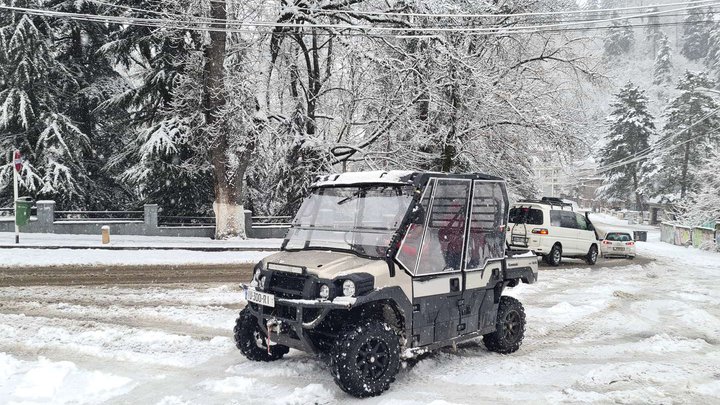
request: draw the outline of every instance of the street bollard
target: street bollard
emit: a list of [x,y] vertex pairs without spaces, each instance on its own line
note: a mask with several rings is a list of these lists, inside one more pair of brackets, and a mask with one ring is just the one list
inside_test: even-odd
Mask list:
[[102,244],[109,244],[110,242],[110,227],[106,225],[104,227],[103,225],[101,229],[102,231]]

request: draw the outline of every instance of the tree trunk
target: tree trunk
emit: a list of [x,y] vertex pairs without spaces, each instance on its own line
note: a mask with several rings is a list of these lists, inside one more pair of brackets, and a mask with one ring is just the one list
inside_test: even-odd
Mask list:
[[[681,178],[681,199],[684,199],[687,191],[687,178],[689,162],[690,152],[690,142],[686,142],[685,147],[683,162]],[[688,134],[687,139],[691,139],[692,134],[690,130],[687,130]]]
[[[226,36],[224,23],[218,23],[211,26],[219,30],[210,32],[210,42],[205,51],[203,110],[205,117],[205,129],[207,137],[211,142],[210,159],[213,167],[215,199],[213,205],[216,222],[215,239],[226,239],[232,237],[246,238],[245,229],[242,183],[246,166],[234,169],[229,167],[228,158],[229,150],[228,128],[221,114],[226,102],[224,80],[224,61],[226,53]],[[225,4],[220,2],[210,2],[211,16],[215,21],[224,21],[227,16]]]

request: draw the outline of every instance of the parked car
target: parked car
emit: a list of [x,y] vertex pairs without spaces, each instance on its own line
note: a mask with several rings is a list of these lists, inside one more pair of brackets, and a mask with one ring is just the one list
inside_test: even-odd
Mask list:
[[605,237],[601,242],[601,255],[604,257],[626,257],[630,259],[634,259],[636,255],[636,249],[635,242],[631,233],[626,231],[610,231],[606,233]]
[[244,287],[248,303],[240,313],[234,331],[236,345],[249,360],[271,361],[280,359],[292,348],[315,354],[326,354],[336,383],[346,392],[357,397],[375,396],[385,391],[394,380],[403,359],[480,336],[488,350],[506,354],[519,350],[525,330],[525,312],[519,300],[502,294],[505,289],[521,282],[534,283],[538,276],[537,258],[527,252],[518,253],[506,250],[505,233],[509,206],[505,183],[502,179],[480,174],[452,174],[390,171],[386,172],[346,173],[321,177],[313,185],[297,214],[279,252],[265,258],[256,266],[252,282]]
[[512,248],[526,248],[541,256],[550,265],[557,266],[561,263],[562,257],[581,258],[591,265],[596,263],[599,252],[598,239],[593,225],[587,216],[573,211],[573,205],[556,198],[544,197],[540,200],[532,201],[521,201],[513,205],[509,212],[509,230],[507,234],[507,243]]

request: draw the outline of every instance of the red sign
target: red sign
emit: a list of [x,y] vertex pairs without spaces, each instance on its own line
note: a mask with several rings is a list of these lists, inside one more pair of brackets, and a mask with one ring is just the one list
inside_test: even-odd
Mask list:
[[13,164],[14,162],[15,170],[19,173],[22,169],[22,163],[21,154],[19,150],[15,150],[14,155]]

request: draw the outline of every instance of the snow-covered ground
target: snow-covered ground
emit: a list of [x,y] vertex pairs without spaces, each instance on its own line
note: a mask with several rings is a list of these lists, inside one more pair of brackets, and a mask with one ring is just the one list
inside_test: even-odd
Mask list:
[[382,396],[361,401],[350,398],[334,385],[327,366],[308,355],[294,350],[285,359],[272,363],[256,363],[245,360],[233,345],[231,333],[235,318],[244,303],[237,285],[193,285],[121,287],[46,287],[0,288],[0,403],[141,403],[158,404],[233,403],[328,404],[343,403],[386,404],[564,403],[715,403],[720,395],[720,254],[662,244],[653,233],[649,243],[638,243],[638,255],[657,259],[647,264],[616,267],[589,267],[578,262],[577,267],[542,268],[539,283],[508,290],[525,304],[528,322],[525,341],[519,351],[509,356],[490,353],[476,342],[434,353],[403,369],[389,391]]
[[[101,245],[101,235],[81,235],[34,233],[20,233],[20,246],[41,247],[45,246],[102,248],[103,246],[116,247],[169,248],[250,248],[254,249],[261,248],[278,249],[282,243],[282,239],[242,239],[214,240],[210,238],[192,237],[150,236],[126,235],[117,235],[111,234],[110,245]],[[0,246],[14,246],[15,237],[14,233],[0,232]]]

